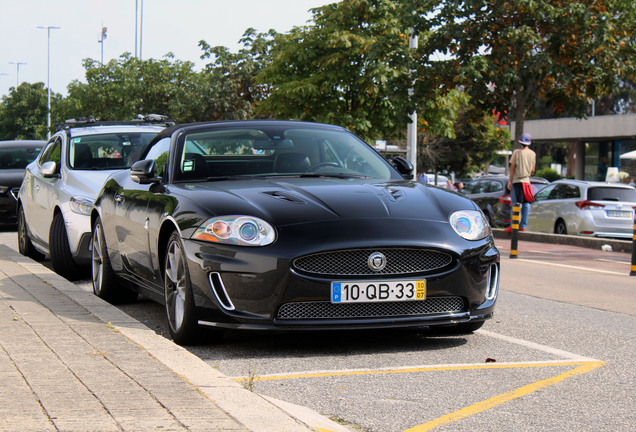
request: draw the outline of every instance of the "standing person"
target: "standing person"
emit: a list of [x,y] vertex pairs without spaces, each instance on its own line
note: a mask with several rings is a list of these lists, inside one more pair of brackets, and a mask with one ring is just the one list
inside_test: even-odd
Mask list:
[[[536,153],[532,150],[530,150],[531,138],[530,134],[525,133],[520,136],[519,142],[522,146],[522,148],[514,152],[511,161],[510,173],[508,187],[511,191],[511,196],[514,187],[514,193],[515,201],[521,204],[521,210],[520,231],[525,231],[527,224],[530,207],[530,203],[524,193],[524,183],[530,184],[530,177],[535,173],[536,157]],[[514,205],[514,201],[511,203]]]

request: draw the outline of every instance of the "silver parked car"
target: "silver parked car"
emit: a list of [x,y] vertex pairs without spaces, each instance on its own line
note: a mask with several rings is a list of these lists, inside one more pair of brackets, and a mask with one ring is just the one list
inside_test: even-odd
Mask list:
[[70,120],[59,126],[58,131],[49,140],[37,158],[27,166],[18,195],[17,205],[18,243],[20,253],[40,260],[49,254],[54,270],[59,274],[71,280],[79,278],[83,265],[87,268],[91,261],[90,245],[91,235],[90,214],[95,199],[107,177],[117,170],[129,168],[153,138],[167,126],[173,124],[161,116],[151,115],[127,122],[98,122],[92,118]]
[[536,193],[534,202],[531,206],[527,227],[529,231],[563,234],[571,234],[596,237],[632,239],[634,223],[634,208],[636,204],[636,189],[630,185],[615,183],[593,182],[566,179],[553,182]]

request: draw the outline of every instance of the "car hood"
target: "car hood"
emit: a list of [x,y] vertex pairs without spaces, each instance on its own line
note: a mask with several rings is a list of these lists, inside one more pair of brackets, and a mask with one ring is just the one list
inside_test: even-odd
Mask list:
[[95,200],[99,192],[102,188],[106,180],[115,172],[120,170],[72,170],[74,171],[69,171],[66,177],[66,186],[71,195],[76,196],[81,196]]
[[437,221],[446,223],[451,213],[459,209],[479,209],[472,201],[458,194],[432,186],[409,181],[375,182],[366,180],[348,179],[329,179],[286,178],[280,180],[272,179],[241,181],[228,181],[208,183],[193,183],[176,186],[175,192],[184,195],[210,217],[220,215],[252,215],[260,217],[277,226],[282,226],[290,224],[347,219],[372,219],[383,218]]

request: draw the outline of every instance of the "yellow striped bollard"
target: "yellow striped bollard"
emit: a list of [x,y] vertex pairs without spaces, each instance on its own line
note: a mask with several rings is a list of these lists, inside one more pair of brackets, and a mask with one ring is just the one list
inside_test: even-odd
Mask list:
[[512,215],[511,232],[511,236],[510,259],[517,259],[518,247],[518,236],[520,217],[520,211],[521,207],[520,203],[514,203],[513,208]]
[[634,207],[634,230],[632,248],[632,254],[631,269],[630,276],[636,276],[636,207]]

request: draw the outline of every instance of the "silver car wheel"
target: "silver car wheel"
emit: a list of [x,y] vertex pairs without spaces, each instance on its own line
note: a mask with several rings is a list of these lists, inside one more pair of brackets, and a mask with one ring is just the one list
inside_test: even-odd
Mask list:
[[92,284],[94,293],[99,296],[101,292],[103,283],[103,267],[102,246],[101,242],[102,236],[102,229],[101,224],[97,223],[94,227],[92,242]]
[[183,324],[185,314],[187,285],[187,276],[185,268],[185,261],[181,246],[178,241],[173,241],[168,245],[165,273],[165,290],[166,310],[168,317],[169,323],[174,332],[179,332]]

